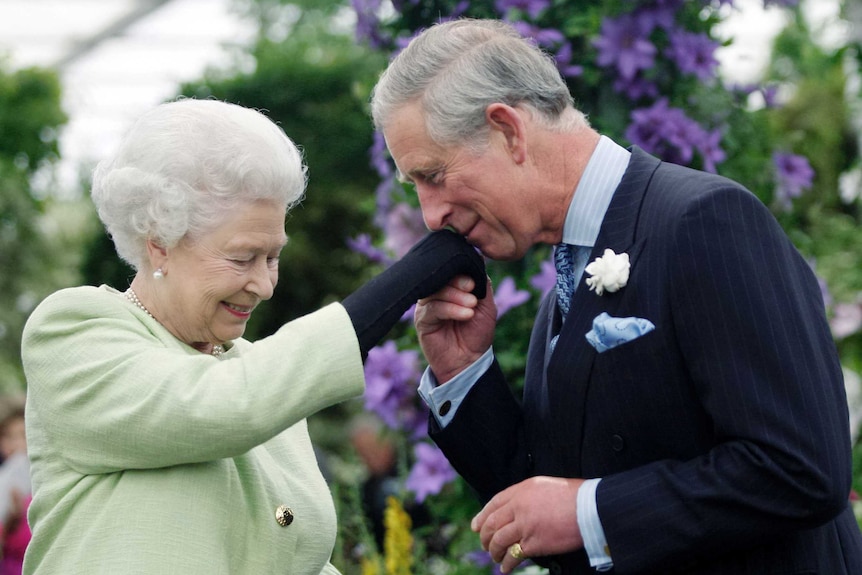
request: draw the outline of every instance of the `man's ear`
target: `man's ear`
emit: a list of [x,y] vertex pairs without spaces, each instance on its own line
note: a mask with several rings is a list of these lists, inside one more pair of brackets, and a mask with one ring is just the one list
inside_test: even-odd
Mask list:
[[488,106],[485,113],[486,120],[492,132],[497,132],[504,137],[506,147],[515,162],[519,164],[523,163],[527,158],[526,125],[522,112],[511,106],[501,103],[495,103]]

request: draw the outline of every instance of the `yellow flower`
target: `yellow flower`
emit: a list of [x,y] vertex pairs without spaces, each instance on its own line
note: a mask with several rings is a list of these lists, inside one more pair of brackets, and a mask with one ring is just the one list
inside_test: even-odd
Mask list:
[[397,498],[390,496],[387,500],[387,506],[384,513],[384,524],[385,528],[384,547],[386,575],[411,575],[413,560],[412,550],[413,546],[413,539],[411,533],[412,521]]
[[379,575],[379,564],[377,560],[373,560],[363,557],[361,559],[361,575]]

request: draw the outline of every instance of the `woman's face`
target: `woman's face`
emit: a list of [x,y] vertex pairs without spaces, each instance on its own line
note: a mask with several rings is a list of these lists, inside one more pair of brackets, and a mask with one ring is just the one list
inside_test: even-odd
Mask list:
[[157,308],[156,317],[180,340],[202,351],[209,351],[211,347],[242,336],[251,313],[261,301],[270,299],[277,283],[279,255],[287,240],[284,229],[285,205],[274,201],[260,200],[235,210],[214,231],[194,240],[185,239],[168,251],[162,267],[165,277],[153,281],[153,302]]

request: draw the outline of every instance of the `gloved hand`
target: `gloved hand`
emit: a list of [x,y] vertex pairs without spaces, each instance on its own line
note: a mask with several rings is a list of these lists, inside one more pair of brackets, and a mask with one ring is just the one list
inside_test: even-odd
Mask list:
[[481,299],[486,295],[486,273],[483,257],[461,236],[448,230],[442,230],[429,234],[415,245],[405,256],[344,299],[342,303],[349,315],[356,330],[364,362],[369,350],[376,346],[407,310],[419,299],[429,296],[442,288],[456,275],[470,275],[476,283],[472,293]]

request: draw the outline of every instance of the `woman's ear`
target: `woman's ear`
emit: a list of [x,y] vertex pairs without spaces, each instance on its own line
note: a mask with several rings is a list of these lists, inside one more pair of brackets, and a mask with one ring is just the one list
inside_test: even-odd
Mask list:
[[518,109],[502,103],[495,103],[488,106],[485,113],[487,123],[492,131],[499,132],[504,138],[506,147],[515,162],[519,164],[523,163],[527,158],[526,125],[522,114]]
[[152,270],[160,269],[166,271],[168,258],[167,249],[161,246],[153,239],[149,238],[147,241],[147,249],[148,259]]

